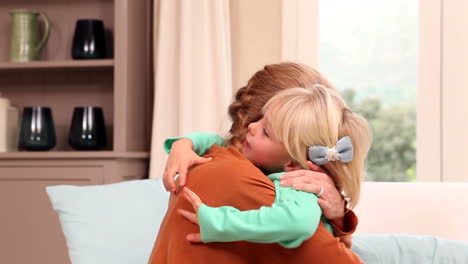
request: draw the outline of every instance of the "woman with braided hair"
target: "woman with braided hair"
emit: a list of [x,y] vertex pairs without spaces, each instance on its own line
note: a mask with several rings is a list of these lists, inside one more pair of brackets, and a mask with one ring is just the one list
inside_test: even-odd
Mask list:
[[[256,168],[245,163],[246,159],[238,151],[245,139],[249,124],[259,121],[262,117],[262,108],[271,97],[280,91],[295,87],[311,88],[318,84],[333,89],[329,82],[314,70],[303,65],[291,63],[282,63],[267,66],[252,77],[247,85],[237,92],[235,101],[228,110],[233,122],[227,142],[231,147],[223,150],[215,146],[207,152],[212,156],[208,158],[200,158],[191,148],[200,144],[185,138],[170,143],[172,148],[164,176],[166,189],[176,192],[177,188],[173,178],[177,172],[180,176],[178,186],[188,186],[202,197],[203,201],[213,206],[231,205],[241,210],[255,209],[272,203],[275,195],[273,183]],[[334,233],[343,243],[329,234],[324,227],[319,226],[314,236],[303,243],[299,248],[286,250],[274,244],[258,244],[246,242],[216,243],[192,245],[183,239],[187,233],[194,233],[194,227],[183,222],[177,212],[181,209],[190,209],[190,204],[177,194],[171,201],[152,254],[151,263],[205,263],[212,260],[223,260],[223,263],[252,263],[254,259],[260,263],[283,263],[287,261],[305,263],[313,259],[319,263],[327,259],[327,263],[354,263],[359,260],[344,246],[350,244],[349,236],[354,230],[357,220],[352,211],[346,211],[343,199],[335,185],[341,185],[330,178],[317,166],[309,162],[308,167],[317,171],[299,170],[284,175],[281,185],[288,186],[319,194],[324,216],[328,219],[333,227]],[[190,171],[190,177],[186,178],[187,167],[196,164],[203,164]]]
[[305,65],[294,63],[285,62],[283,63],[266,65],[264,69],[259,71],[252,76],[246,85],[238,90],[235,97],[235,101],[229,106],[228,112],[232,120],[232,125],[227,140],[228,144],[240,148],[247,132],[247,125],[258,120],[262,117],[261,112],[262,107],[266,104],[269,99],[278,92],[288,88],[298,87],[309,88],[316,84],[319,84],[329,88],[334,89],[330,82],[317,71]]
[[[226,140],[227,144],[240,149],[245,138],[250,123],[260,120],[262,116],[261,109],[273,95],[285,89],[296,87],[310,88],[314,85],[319,84],[331,89],[334,89],[330,82],[316,70],[303,64],[284,62],[283,63],[266,65],[263,69],[255,73],[244,87],[240,88],[236,93],[234,102],[229,106],[228,113],[232,120],[232,125]],[[344,212],[348,212],[345,226],[351,227],[355,221],[355,217],[352,211],[347,211],[344,205],[345,201],[341,195],[336,189],[331,178],[318,167],[311,164],[312,168],[318,171],[304,170],[296,171],[284,175],[283,186],[289,186],[299,190],[308,191],[318,194],[323,186],[324,191],[319,200],[320,205],[326,218],[332,220],[343,220]],[[186,162],[191,166],[205,162],[210,159],[201,158],[192,151],[183,149],[179,152],[188,155],[180,156],[177,149],[173,149],[168,159],[163,177],[166,190],[176,191],[176,186],[174,180],[175,175],[179,173],[179,187],[185,186],[186,178]],[[192,142],[182,140],[178,144],[182,145],[185,141],[190,146]],[[342,237],[346,240],[350,242],[350,238]],[[348,228],[350,232],[353,228]]]

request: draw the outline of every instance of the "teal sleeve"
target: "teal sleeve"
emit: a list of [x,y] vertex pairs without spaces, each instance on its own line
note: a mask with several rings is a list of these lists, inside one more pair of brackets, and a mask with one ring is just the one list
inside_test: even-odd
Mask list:
[[334,230],[333,227],[328,220],[329,219],[326,219],[322,214],[321,221],[322,222],[323,222],[326,229],[332,234],[334,234]]
[[225,139],[219,135],[212,133],[199,132],[195,132],[181,137],[169,138],[165,140],[164,145],[164,149],[168,154],[171,149],[174,142],[180,139],[185,138],[190,139],[193,144],[193,149],[197,154],[201,156],[205,155],[206,151],[213,145],[226,146]]
[[313,194],[294,190],[290,188],[281,187],[275,182],[277,194],[274,204],[270,207],[262,207],[256,210],[240,211],[233,207],[228,206],[218,207],[210,207],[203,204],[199,209],[198,214],[201,236],[203,242],[222,242],[239,241],[243,240],[260,243],[278,243],[287,248],[294,248],[300,246],[302,242],[312,236],[317,228],[321,217],[321,210],[317,202],[318,198]]

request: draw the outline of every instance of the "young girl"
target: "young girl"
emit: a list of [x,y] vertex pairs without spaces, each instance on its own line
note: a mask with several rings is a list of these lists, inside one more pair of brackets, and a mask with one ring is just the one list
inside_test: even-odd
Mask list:
[[[265,66],[254,74],[248,81],[246,85],[238,89],[228,111],[232,124],[226,139],[226,144],[240,150],[247,134],[248,125],[261,119],[261,110],[270,98],[277,93],[286,89],[297,87],[311,88],[314,84],[320,84],[330,89],[334,89],[330,82],[318,71],[305,65],[291,62],[283,62]],[[351,246],[351,234],[356,227],[357,219],[352,210],[345,210],[345,201],[340,193],[336,190],[334,182],[324,171],[317,171],[318,166],[308,162],[310,170],[300,170],[286,173],[281,181],[281,185],[317,194],[322,191],[319,202],[325,217],[330,220],[335,229],[343,231],[335,233],[347,246]],[[175,192],[186,184],[187,174],[187,168],[197,164],[201,164],[210,160],[199,157],[192,150],[192,144],[190,140],[184,139],[177,142],[172,149],[167,161],[163,176],[163,181],[167,190]],[[179,179],[176,185],[174,178],[178,173]]]
[[[180,209],[181,214],[191,221],[200,225],[201,234],[191,234],[186,237],[189,241],[218,242],[237,241],[242,240],[265,243],[277,243],[289,248],[296,247],[313,235],[320,221],[321,211],[317,203],[318,196],[279,186],[281,172],[307,168],[307,158],[320,165],[331,174],[338,190],[346,192],[351,208],[355,205],[359,197],[360,183],[364,173],[366,155],[370,145],[370,134],[366,121],[350,110],[337,92],[322,85],[315,85],[308,90],[303,88],[287,89],[279,93],[269,100],[262,110],[263,118],[249,125],[246,139],[243,143],[242,152],[253,164],[269,173],[268,177],[274,182],[276,190],[275,203],[270,207],[263,207],[257,210],[243,211],[227,206],[215,208],[202,204],[198,196],[186,188],[184,193],[193,205],[196,214]],[[196,135],[194,143],[200,154],[210,147],[213,143],[223,144],[219,137],[207,135],[200,142],[200,135]],[[167,140],[169,149],[175,139]]]

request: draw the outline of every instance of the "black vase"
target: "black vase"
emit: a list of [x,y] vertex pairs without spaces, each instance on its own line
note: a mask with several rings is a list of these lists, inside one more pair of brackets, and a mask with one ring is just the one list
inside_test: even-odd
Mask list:
[[35,106],[33,107],[24,107],[22,116],[18,146],[19,150],[29,150],[33,151],[50,150],[56,145],[56,138],[54,124],[51,109],[47,107]]
[[102,20],[88,19],[81,19],[76,22],[76,24],[72,48],[72,59],[98,59],[106,57],[106,48],[104,26]]
[[69,143],[74,149],[81,150],[98,150],[104,148],[106,145],[106,133],[104,117],[102,109],[99,107],[88,106],[84,107],[75,107],[74,109],[69,135]]

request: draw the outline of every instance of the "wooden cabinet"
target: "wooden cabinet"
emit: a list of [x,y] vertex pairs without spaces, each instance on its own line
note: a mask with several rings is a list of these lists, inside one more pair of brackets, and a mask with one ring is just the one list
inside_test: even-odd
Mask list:
[[45,190],[45,186],[66,184],[70,185],[93,185],[145,178],[147,171],[147,166],[138,160],[146,157],[136,155],[125,157],[121,156],[80,159],[63,157],[57,158],[0,161],[0,207],[2,211],[0,230],[0,263],[69,263],[67,248],[57,215],[53,210]]
[[[69,263],[65,241],[59,225],[58,217],[53,211],[45,191],[46,186],[62,184],[85,185],[112,183],[127,180],[146,178],[148,172],[152,103],[151,45],[152,33],[151,0],[2,0],[0,4],[0,93],[11,101],[20,110],[26,106],[46,106],[52,109],[58,144],[50,151],[27,151],[0,153],[0,263]],[[9,63],[9,52],[11,24],[9,10],[23,8],[42,11],[48,16],[51,23],[50,37],[39,61],[23,63]],[[68,135],[74,106],[102,106],[105,118],[108,142],[103,151],[75,151],[68,144]],[[113,56],[98,60],[72,60],[71,47],[76,21],[82,18],[91,18],[103,20]]]
[[81,164],[77,164],[67,167],[62,166],[30,164],[21,161],[21,167],[16,167],[12,164],[0,168],[0,208],[2,208],[2,223],[0,227],[0,247],[4,250],[0,251],[0,259],[2,263],[69,263],[67,248],[57,215],[52,209],[50,202],[45,192],[45,187],[50,185],[67,184],[78,185],[99,184],[103,182],[104,166],[97,166]]

